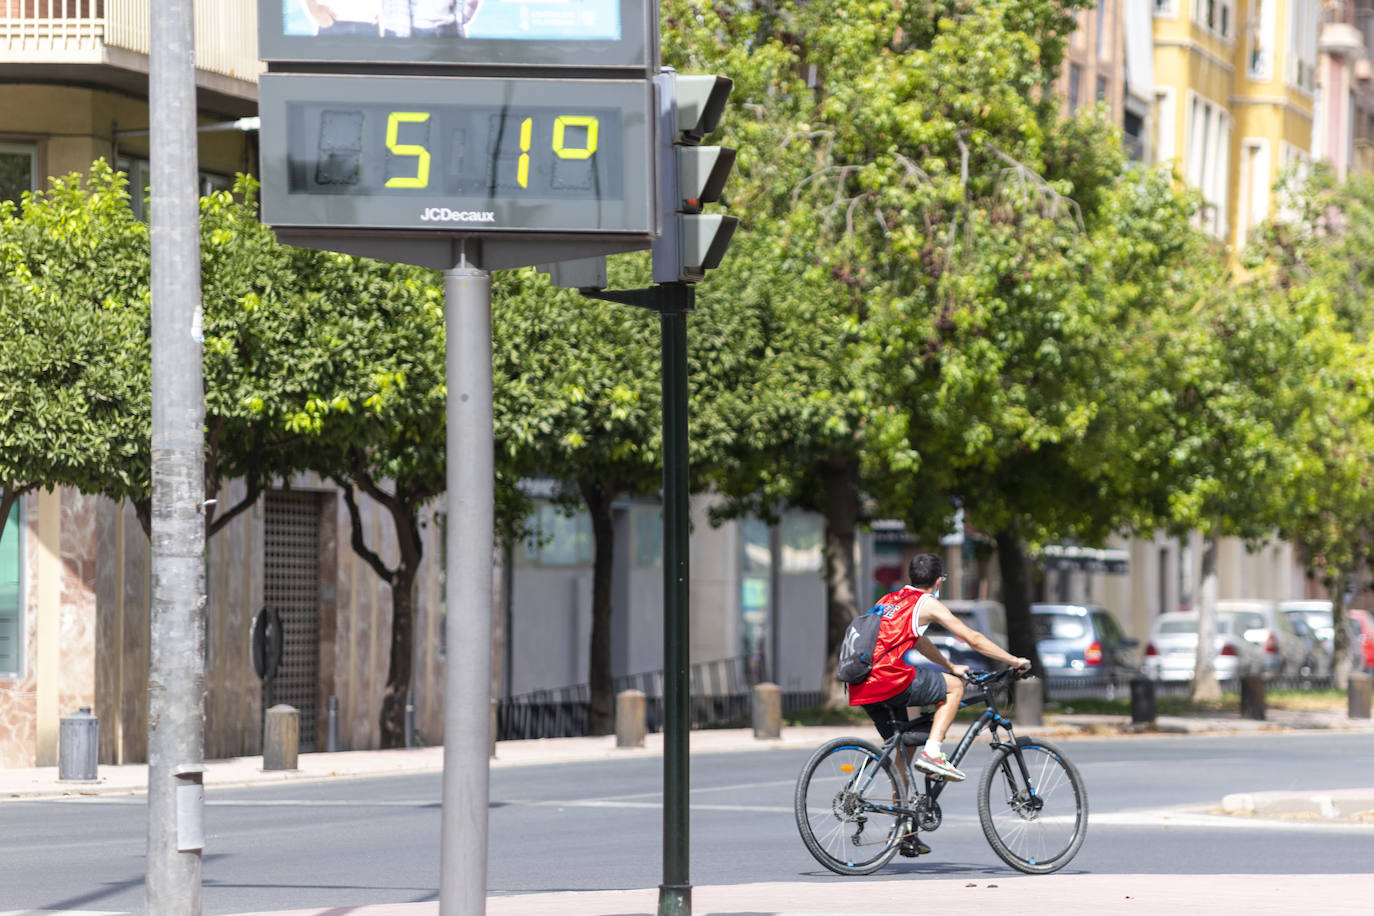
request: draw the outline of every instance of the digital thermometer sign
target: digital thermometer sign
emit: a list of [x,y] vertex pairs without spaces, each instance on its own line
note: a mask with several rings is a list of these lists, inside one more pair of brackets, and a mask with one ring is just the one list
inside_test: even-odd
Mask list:
[[650,83],[637,80],[567,80],[440,77],[264,75],[261,80],[263,220],[271,225],[330,228],[379,228],[491,233],[601,233],[648,236],[653,230],[650,164]]

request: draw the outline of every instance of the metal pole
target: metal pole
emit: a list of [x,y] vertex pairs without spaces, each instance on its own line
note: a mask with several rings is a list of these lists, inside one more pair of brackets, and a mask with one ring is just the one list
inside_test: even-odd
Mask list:
[[197,916],[201,913],[203,722],[205,607],[204,449],[195,72],[192,0],[153,0],[150,19],[151,281],[152,288],[151,573],[152,584],[149,671],[147,910],[153,916]]
[[447,363],[447,645],[440,907],[440,916],[476,916],[485,913],[489,788],[492,568],[494,533],[494,443],[493,439],[490,275],[486,271],[470,268],[464,257],[458,266],[445,272]]
[[694,289],[690,285],[673,283],[660,286],[663,438],[664,448],[664,717],[663,883],[660,887],[658,916],[691,916],[691,888],[689,878],[689,804],[690,666],[688,601],[689,591],[688,538],[689,534],[687,314],[694,304]]

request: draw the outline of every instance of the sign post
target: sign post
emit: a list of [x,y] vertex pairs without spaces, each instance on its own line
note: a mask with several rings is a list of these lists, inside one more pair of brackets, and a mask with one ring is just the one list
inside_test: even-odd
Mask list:
[[[486,911],[491,563],[494,522],[490,270],[553,263],[552,273],[603,299],[651,307],[661,313],[664,445],[665,659],[664,871],[660,916],[689,916],[689,728],[687,314],[693,309],[694,283],[719,262],[735,224],[730,217],[701,214],[702,204],[716,200],[733,161],[733,151],[698,145],[720,119],[731,82],[720,77],[685,77],[659,72],[658,9],[654,0],[568,0],[543,7],[518,0],[485,0],[481,5],[433,3],[422,22],[407,3],[387,4],[376,22],[310,22],[297,0],[259,0],[260,54],[270,67],[260,83],[263,218],[283,242],[445,270],[447,349],[447,539],[449,654],[445,695],[445,747],[440,916],[475,916]],[[605,285],[605,255],[652,248],[656,286],[650,290],[594,292]]]
[[489,790],[491,632],[494,452],[492,411],[491,300],[489,273],[469,266],[460,249],[458,265],[445,272],[447,411],[447,566],[450,578],[446,587],[448,647],[445,696],[445,745],[441,829],[440,916],[468,916],[485,913]]

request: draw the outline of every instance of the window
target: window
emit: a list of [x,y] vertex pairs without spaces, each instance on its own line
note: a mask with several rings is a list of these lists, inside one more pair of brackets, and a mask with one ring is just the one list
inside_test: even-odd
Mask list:
[[9,200],[18,203],[24,192],[37,189],[37,163],[36,148],[24,145],[0,143],[0,200]]
[[1122,128],[1123,132],[1123,146],[1131,160],[1139,162],[1145,159],[1145,119],[1138,113],[1128,109],[1123,112]]
[[1082,69],[1078,64],[1070,63],[1069,70],[1067,98],[1070,111],[1076,110],[1080,103],[1080,94],[1082,74]]
[[1232,8],[1234,0],[1195,0],[1193,16],[1194,21],[1223,38],[1231,38],[1231,29],[1233,18]]
[[1275,27],[1277,0],[1256,0],[1256,12],[1249,26],[1248,69],[1250,78],[1254,80],[1268,80],[1273,78],[1273,53],[1275,42]]
[[565,567],[588,566],[592,565],[594,548],[590,516],[585,510],[569,514],[555,505],[545,503],[534,510],[528,522],[532,534],[523,541],[515,556],[516,565],[524,567]]
[[824,526],[820,516],[808,513],[787,513],[781,520],[781,570],[785,573],[818,572],[823,568]]
[[[141,220],[147,221],[149,217],[147,210],[150,181],[150,165],[147,159],[127,157],[121,157],[117,168],[128,176],[128,186],[132,207],[136,216]],[[232,179],[215,173],[200,172],[198,179],[198,192],[202,197],[215,191],[231,189],[233,185]]]
[[1105,38],[1106,0],[1098,0],[1097,5],[1095,23],[1096,29],[1095,44],[1097,57],[1101,59],[1106,56]]
[[1316,89],[1315,80],[1317,53],[1317,32],[1319,21],[1317,0],[1290,0],[1286,77],[1289,84],[1313,94]]
[[24,656],[23,647],[22,578],[22,517],[17,502],[11,509],[0,539],[0,678],[11,679],[22,676]]
[[1244,210],[1238,215],[1239,231],[1237,245],[1242,248],[1250,236],[1269,215],[1270,190],[1272,186],[1269,146],[1267,140],[1248,138],[1244,141],[1241,163],[1241,182],[1239,204]]
[[1175,137],[1175,94],[1173,89],[1160,89],[1156,94],[1158,123],[1157,128],[1157,159],[1162,162],[1169,162],[1177,156]]
[[1109,79],[1105,76],[1098,76],[1096,80],[1096,92],[1095,96],[1097,102],[1109,102],[1108,94],[1109,92]]
[[1079,615],[1046,613],[1032,615],[1032,625],[1036,640],[1055,639],[1076,639],[1084,637],[1088,633],[1086,616]]
[[637,568],[662,568],[663,537],[663,517],[662,510],[656,507],[644,506],[635,506],[630,511],[633,527],[634,563]]
[[1154,15],[1158,18],[1176,18],[1178,10],[1177,4],[1177,0],[1154,0]]
[[1225,238],[1228,226],[1227,213],[1231,126],[1229,115],[1217,105],[1202,97],[1194,95],[1191,99],[1189,111],[1185,179],[1202,193],[1205,204],[1201,217],[1201,226],[1219,238]]

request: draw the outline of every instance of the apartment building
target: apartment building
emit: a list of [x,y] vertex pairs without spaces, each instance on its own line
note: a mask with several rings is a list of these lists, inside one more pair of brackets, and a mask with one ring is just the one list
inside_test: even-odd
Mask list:
[[1151,130],[1153,101],[1153,55],[1147,7],[1138,0],[1097,0],[1095,8],[1076,12],[1077,27],[1069,39],[1064,67],[1055,84],[1055,90],[1062,100],[1065,115],[1096,104],[1104,106],[1112,123],[1121,129],[1123,145],[1131,159],[1142,162],[1153,161]]
[[[105,762],[139,761],[146,756],[149,545],[130,507],[60,489],[29,494],[13,509],[0,542],[0,766],[55,764],[60,719],[84,705],[100,717],[100,759]],[[206,754],[214,757],[253,753],[260,747],[261,686],[251,664],[249,636],[256,613],[268,603],[288,615],[288,643],[275,699],[301,708],[303,749],[323,748],[326,698],[338,697],[342,747],[373,747],[378,742],[378,707],[387,666],[390,600],[380,579],[356,562],[349,545],[347,512],[332,486],[303,477],[290,492],[273,492],[209,542],[207,572]],[[17,201],[24,191],[44,187],[48,176],[83,173],[100,157],[129,173],[140,215],[148,183],[149,0],[0,0],[0,197]],[[256,136],[239,120],[257,114],[257,0],[197,0],[195,8],[201,190],[228,186],[236,172],[256,170]],[[421,578],[417,637],[430,651],[417,654],[418,684],[441,683],[437,567]],[[371,513],[369,536],[385,556],[393,549],[387,524]],[[437,731],[443,713],[427,690],[417,724]]]
[[1282,206],[1274,194],[1274,184],[1286,175],[1305,173],[1317,148],[1319,110],[1318,35],[1323,17],[1317,0],[1154,0],[1155,75],[1157,108],[1157,149],[1159,161],[1173,161],[1184,181],[1201,192],[1204,203],[1201,225],[1238,255],[1257,226]]

